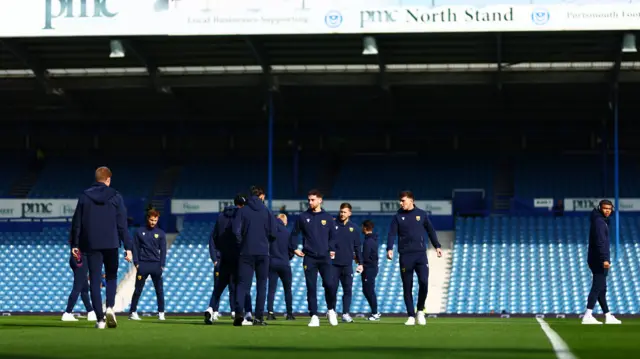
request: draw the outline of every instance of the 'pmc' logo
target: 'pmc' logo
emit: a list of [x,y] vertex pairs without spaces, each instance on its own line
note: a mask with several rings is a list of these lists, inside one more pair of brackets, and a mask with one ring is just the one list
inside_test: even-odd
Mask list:
[[[49,30],[54,29],[53,24],[53,19],[61,18],[102,18],[100,17],[113,18],[118,14],[117,12],[111,13],[107,7],[107,0],[45,0],[45,25],[43,29]],[[54,6],[54,2],[58,4],[58,7]]]

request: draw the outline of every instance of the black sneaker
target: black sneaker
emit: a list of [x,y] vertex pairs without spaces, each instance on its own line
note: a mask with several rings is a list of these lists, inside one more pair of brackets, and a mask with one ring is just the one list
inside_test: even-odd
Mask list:
[[238,314],[240,315],[236,315],[234,319],[233,326],[242,326],[244,319],[242,315],[243,314]]
[[204,320],[205,324],[210,325],[212,325],[213,324],[212,315],[209,311],[205,311],[204,314]]
[[296,320],[296,319],[293,314],[287,314],[286,319],[288,321],[292,321]]
[[254,319],[253,322],[253,326],[267,326],[268,324],[262,320],[260,319]]
[[276,320],[276,317],[273,312],[269,312],[267,318],[267,320]]

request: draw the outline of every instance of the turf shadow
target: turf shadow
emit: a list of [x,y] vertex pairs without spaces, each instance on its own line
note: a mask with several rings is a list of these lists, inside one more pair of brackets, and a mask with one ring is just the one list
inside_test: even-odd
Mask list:
[[549,354],[553,357],[554,353],[553,348],[471,348],[449,347],[436,347],[426,346],[422,348],[418,347],[390,346],[381,347],[379,346],[359,346],[337,347],[300,347],[278,346],[248,346],[232,345],[230,346],[222,346],[222,349],[242,351],[281,352],[292,353],[301,352],[299,353],[319,352],[329,355],[335,354],[340,355],[352,354],[366,357],[367,354],[384,354],[390,357],[397,356],[401,356],[405,357],[414,356],[418,357],[422,356],[427,352],[431,355],[441,355],[449,356],[453,353],[457,353],[472,356],[476,354],[480,357],[485,357],[494,353],[498,357],[514,358],[522,356],[524,354]]
[[20,323],[22,324],[12,323],[0,323],[0,329],[14,329],[37,328],[50,328],[73,329],[81,329],[94,328],[87,326],[72,326],[53,324],[38,323],[30,324]]

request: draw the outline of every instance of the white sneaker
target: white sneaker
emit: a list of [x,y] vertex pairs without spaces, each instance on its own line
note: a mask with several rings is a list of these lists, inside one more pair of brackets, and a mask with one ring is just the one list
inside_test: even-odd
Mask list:
[[95,328],[100,329],[105,329],[106,327],[106,323],[103,321],[98,321],[100,322],[96,322],[95,327]]
[[210,307],[206,309],[206,310],[204,313],[204,320],[205,324],[211,325],[215,319],[213,319],[213,318],[215,314],[213,311],[214,310]]
[[245,322],[246,321],[251,321],[252,323],[253,319],[252,314],[251,312],[247,312],[244,317]]
[[407,321],[404,324],[404,325],[409,326],[414,326],[416,322],[415,317],[408,317]]
[[327,315],[329,322],[331,326],[336,326],[338,325],[337,314],[335,311],[336,310],[329,310],[327,313]]
[[97,317],[95,311],[92,311],[87,314],[87,320],[90,321],[95,322],[97,321]]
[[231,314],[231,318],[234,319],[235,317],[235,311],[232,311]]
[[585,315],[582,319],[582,324],[585,325],[599,325],[603,324],[603,323],[599,321],[592,315]]
[[427,324],[424,312],[421,311],[417,313],[417,321],[419,325],[425,325]]
[[318,327],[320,326],[320,322],[318,317],[317,315],[313,315],[308,325],[310,327]]
[[64,322],[74,322],[79,320],[71,313],[65,313],[67,312],[63,313],[61,320]]
[[342,322],[347,323],[352,323],[353,321],[352,317],[348,314],[343,314],[342,317]]
[[131,320],[140,321],[141,319],[138,314],[137,312],[131,312],[129,316],[129,320]]
[[165,318],[165,313],[163,312],[159,312],[158,315],[158,320],[163,321],[167,320]]
[[213,312],[212,319],[214,321],[218,321],[220,319],[220,315],[219,312]]
[[110,328],[116,328],[117,326],[117,321],[115,313],[113,309],[114,308],[107,308],[106,313],[106,317],[107,327]]
[[377,314],[373,314],[369,316],[368,320],[371,321],[379,321],[381,317],[381,314],[379,313],[375,313]]
[[618,325],[623,323],[610,313],[607,313],[605,316],[605,324],[609,325],[610,324]]
[[245,318],[242,323],[242,326],[253,326],[253,322],[249,320],[248,320]]

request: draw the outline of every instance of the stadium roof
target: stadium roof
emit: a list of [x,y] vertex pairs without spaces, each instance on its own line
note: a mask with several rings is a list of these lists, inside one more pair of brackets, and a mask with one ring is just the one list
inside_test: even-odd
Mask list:
[[640,82],[640,57],[637,53],[621,53],[622,32],[599,32],[412,34],[385,34],[375,35],[379,53],[376,57],[362,55],[363,39],[362,35],[266,36],[140,37],[120,38],[127,55],[122,58],[110,58],[110,38],[93,37],[0,39],[0,91],[8,91],[0,106],[25,101],[31,104],[42,94],[90,93],[96,90],[134,90],[159,93],[171,93],[175,89],[187,90],[208,88],[212,91],[229,91],[229,87],[253,88],[236,92],[253,96],[268,87],[309,86],[357,86],[381,89],[415,85],[470,84],[577,83],[607,84],[613,78],[616,59],[621,60],[619,82]]

